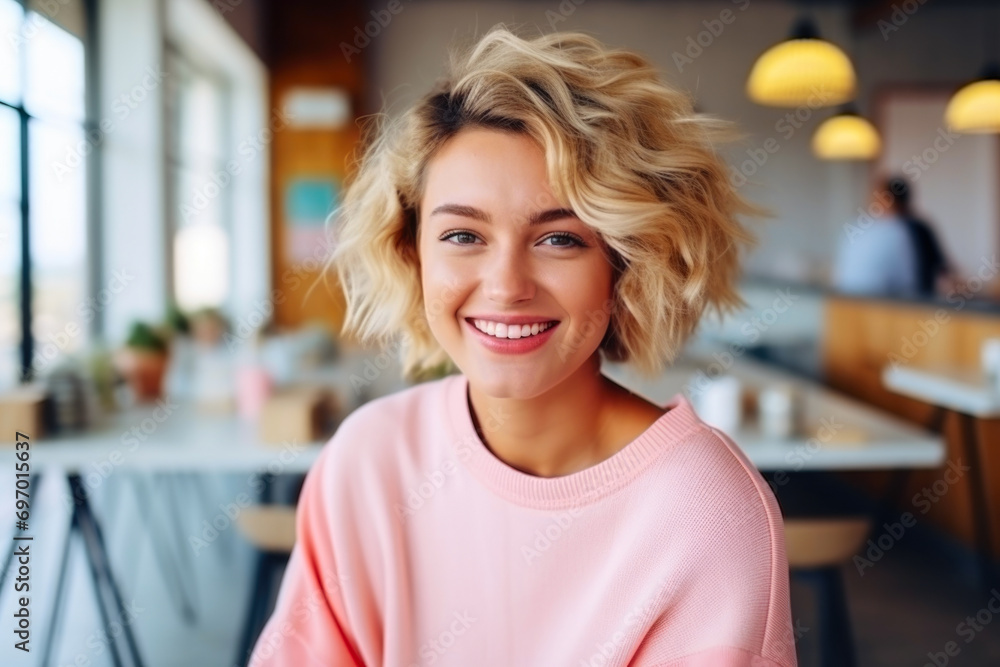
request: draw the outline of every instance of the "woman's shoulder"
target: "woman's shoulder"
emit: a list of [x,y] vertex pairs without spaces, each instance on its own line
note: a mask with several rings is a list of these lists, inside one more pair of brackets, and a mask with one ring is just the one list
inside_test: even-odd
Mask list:
[[733,592],[766,580],[782,570],[785,558],[783,523],[779,505],[768,483],[744,453],[725,432],[704,423],[698,423],[662,461],[660,478],[655,481],[653,493],[662,493],[662,505],[669,508],[669,534],[664,537],[669,543],[680,544],[680,552],[698,555],[685,561],[693,576],[715,578],[727,581]]
[[697,477],[700,488],[691,496],[697,499],[697,506],[691,510],[698,514],[698,522],[713,535],[712,539],[717,547],[738,549],[747,555],[747,568],[763,567],[768,561],[772,565],[784,558],[784,546],[783,521],[779,504],[767,481],[746,454],[728,434],[706,423],[699,431],[701,444],[697,449],[698,470]]
[[[763,476],[745,453],[732,438],[723,431],[703,421],[695,415],[691,425],[677,441],[673,442],[658,466],[665,482],[660,485],[672,499],[683,498],[681,507],[699,515],[698,521],[723,517],[733,526],[745,526],[749,523],[759,527],[769,525],[772,529],[780,525],[780,511],[773,493]],[[683,397],[678,396],[670,410],[694,410]]]

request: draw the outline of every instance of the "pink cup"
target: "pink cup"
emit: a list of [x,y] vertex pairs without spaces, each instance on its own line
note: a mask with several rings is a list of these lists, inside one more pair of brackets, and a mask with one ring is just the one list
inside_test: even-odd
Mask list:
[[255,420],[259,415],[265,403],[272,393],[273,383],[271,378],[264,368],[253,366],[241,367],[237,372],[236,396],[239,415],[248,420]]

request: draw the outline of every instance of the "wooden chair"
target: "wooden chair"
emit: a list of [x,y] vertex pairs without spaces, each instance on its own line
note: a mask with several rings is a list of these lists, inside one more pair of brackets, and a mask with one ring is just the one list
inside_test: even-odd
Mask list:
[[821,667],[855,667],[856,655],[841,571],[841,567],[860,551],[871,529],[871,520],[864,517],[804,517],[784,519],[784,524],[788,561],[792,576],[813,586],[817,596],[820,661]]
[[251,651],[273,610],[284,569],[295,542],[295,507],[283,505],[255,505],[242,510],[236,521],[239,531],[259,552],[255,570],[254,583],[236,664],[247,665]]

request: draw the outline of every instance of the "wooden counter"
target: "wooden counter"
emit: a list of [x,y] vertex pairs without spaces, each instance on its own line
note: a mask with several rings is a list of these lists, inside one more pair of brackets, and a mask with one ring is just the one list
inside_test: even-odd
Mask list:
[[[1000,313],[968,308],[969,302],[958,300],[921,303],[866,299],[827,295],[824,311],[824,330],[821,343],[823,368],[827,382],[835,388],[916,423],[928,424],[934,412],[933,406],[893,393],[884,387],[881,378],[883,368],[890,363],[930,366],[978,367],[981,342],[987,338],[1000,336]],[[938,469],[913,471],[899,511],[913,511],[920,521],[926,521],[972,547],[973,537],[968,476],[962,477],[942,494],[930,493],[930,508],[924,499],[913,502],[915,496],[944,478],[946,465]],[[995,552],[1000,545],[1000,419],[980,420],[981,457],[987,489]],[[845,479],[876,498],[886,487],[888,472],[850,473]],[[955,462],[960,458],[958,422],[950,414],[943,425],[947,441],[946,461]]]

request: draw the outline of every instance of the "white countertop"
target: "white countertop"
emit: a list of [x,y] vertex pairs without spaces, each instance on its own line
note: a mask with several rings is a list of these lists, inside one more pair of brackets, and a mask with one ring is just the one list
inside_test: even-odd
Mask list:
[[153,407],[134,408],[112,416],[102,425],[84,433],[63,435],[33,441],[30,458],[32,467],[57,467],[83,474],[97,473],[105,478],[111,469],[131,469],[152,472],[243,472],[304,473],[308,470],[325,442],[270,444],[260,442],[256,425],[233,415],[199,415],[193,406],[183,405],[160,423],[153,416]]
[[[739,379],[745,388],[759,388],[774,384],[790,384],[802,393],[804,432],[785,440],[765,437],[754,422],[746,421],[729,434],[760,470],[770,471],[887,469],[892,468],[934,468],[944,463],[946,452],[944,442],[940,436],[815,383],[789,374],[785,371],[740,357],[727,371]],[[690,398],[696,385],[693,381],[700,368],[704,374],[709,368],[709,361],[683,360],[654,381],[646,380],[626,367],[615,364],[606,364],[604,373],[658,405],[663,405],[679,392]]]
[[[86,474],[94,473],[105,476],[116,469],[170,472],[244,472],[305,473],[316,458],[324,442],[272,444],[260,443],[255,425],[235,416],[199,415],[192,406],[182,406],[160,423],[153,418],[153,408],[136,408],[113,416],[103,426],[79,435],[68,435],[35,441],[31,451],[32,468],[57,467]],[[741,358],[728,370],[747,387],[761,387],[773,383],[790,383],[803,392],[805,432],[786,441],[765,437],[754,423],[745,423],[729,434],[759,469],[771,471],[877,469],[903,467],[938,467],[945,459],[943,439],[878,410],[780,370]],[[678,391],[690,396],[693,378],[709,365],[682,361],[652,381],[644,380],[625,366],[606,363],[604,373],[652,401],[664,406]]]
[[1000,393],[990,386],[981,370],[940,367],[919,368],[900,365],[893,365],[883,368],[882,378],[885,387],[895,392],[935,405],[981,418],[1000,418]]

